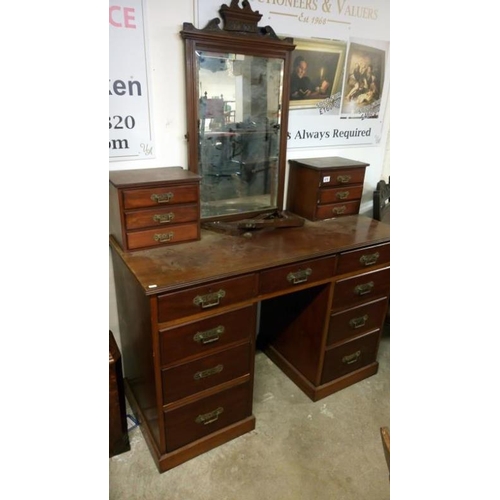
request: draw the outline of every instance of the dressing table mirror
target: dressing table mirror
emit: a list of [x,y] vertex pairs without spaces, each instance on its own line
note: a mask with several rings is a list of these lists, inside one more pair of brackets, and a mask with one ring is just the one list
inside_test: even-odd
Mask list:
[[295,47],[291,38],[280,39],[269,26],[258,27],[262,15],[252,10],[248,1],[233,0],[230,5],[222,5],[219,12],[224,24],[221,29],[219,18],[214,18],[202,29],[197,29],[190,23],[184,23],[181,35],[185,43],[187,109],[188,169],[201,176],[200,195],[201,222],[234,221],[282,210],[286,161],[289,83],[286,75],[290,75],[290,55]]

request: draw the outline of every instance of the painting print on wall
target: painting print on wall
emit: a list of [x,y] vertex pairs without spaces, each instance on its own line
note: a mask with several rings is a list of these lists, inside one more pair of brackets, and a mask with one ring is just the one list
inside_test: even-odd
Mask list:
[[384,79],[385,65],[385,51],[351,42],[347,59],[345,75],[341,114],[344,115],[367,118],[377,118],[379,117]]
[[[341,41],[321,42],[302,40],[296,40],[296,47],[292,53],[292,69],[290,77],[290,108],[309,108],[314,107],[323,102],[336,99],[340,103],[340,88],[342,81],[341,73],[345,57],[346,43]],[[340,108],[339,104],[335,107]]]

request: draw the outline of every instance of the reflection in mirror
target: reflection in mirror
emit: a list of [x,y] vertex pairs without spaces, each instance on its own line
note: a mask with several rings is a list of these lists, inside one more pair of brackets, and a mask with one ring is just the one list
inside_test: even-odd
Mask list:
[[280,127],[280,116],[284,60],[280,59],[239,54],[222,53],[198,50],[196,54],[198,81],[198,136],[199,140],[198,171],[202,177],[201,186],[201,218],[207,218],[277,209],[278,158]]

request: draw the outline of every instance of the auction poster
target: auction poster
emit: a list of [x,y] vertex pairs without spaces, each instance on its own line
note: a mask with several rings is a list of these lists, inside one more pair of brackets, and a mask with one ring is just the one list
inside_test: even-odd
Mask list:
[[[384,116],[389,90],[389,0],[249,0],[251,8],[262,15],[259,26],[271,26],[279,37],[292,36],[296,47],[292,54],[290,75],[291,89],[288,128],[288,148],[376,145],[381,141]],[[197,0],[195,11],[197,28],[203,28],[212,19],[219,16],[220,0]],[[312,89],[301,94],[301,87]]]
[[154,158],[154,149],[151,113],[150,84],[149,79],[145,21],[145,0],[110,0],[109,5],[109,160],[128,160],[148,158]]

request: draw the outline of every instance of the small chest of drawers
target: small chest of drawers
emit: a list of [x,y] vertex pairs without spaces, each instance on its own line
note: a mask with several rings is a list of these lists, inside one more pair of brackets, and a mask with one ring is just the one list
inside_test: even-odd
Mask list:
[[287,204],[287,209],[296,214],[313,221],[348,215],[358,214],[362,196],[365,171],[369,164],[340,157],[317,158],[290,160],[290,164]]
[[110,234],[116,238],[123,250],[131,251],[191,241],[200,240],[199,199],[199,176],[179,167],[157,168],[109,171],[109,199],[110,203],[109,214],[110,220],[109,224]]

